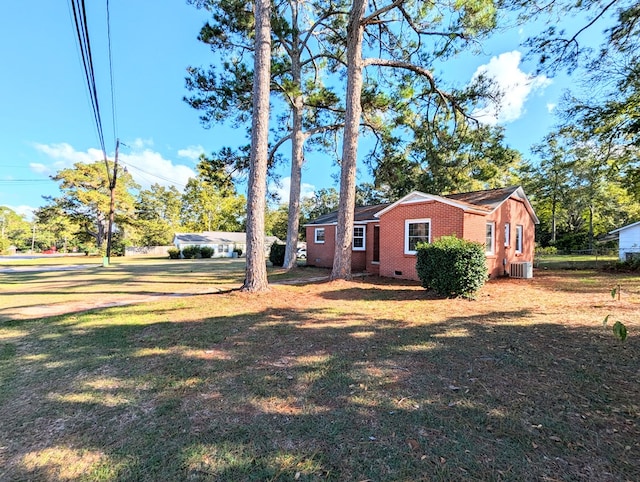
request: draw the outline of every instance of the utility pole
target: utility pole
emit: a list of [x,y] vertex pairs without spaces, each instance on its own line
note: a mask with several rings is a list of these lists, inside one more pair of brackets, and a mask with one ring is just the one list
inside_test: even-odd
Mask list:
[[107,244],[106,253],[106,266],[110,263],[111,250],[113,229],[115,208],[115,194],[117,175],[118,160],[119,146],[119,139],[117,139],[116,142],[114,166],[113,175],[110,181],[110,208],[108,226]]

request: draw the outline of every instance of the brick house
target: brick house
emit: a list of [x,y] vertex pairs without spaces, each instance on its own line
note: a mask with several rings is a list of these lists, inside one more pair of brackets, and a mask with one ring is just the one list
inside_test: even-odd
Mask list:
[[[386,277],[417,280],[415,244],[422,241],[430,242],[442,236],[453,235],[485,245],[488,272],[491,278],[508,274],[519,277],[531,277],[534,251],[535,226],[539,221],[521,186],[439,196],[415,191],[393,203],[355,208],[354,227],[352,249],[352,269],[355,273],[364,271]],[[318,218],[306,225],[307,251],[307,264],[322,267],[332,267],[335,247],[337,211]]]

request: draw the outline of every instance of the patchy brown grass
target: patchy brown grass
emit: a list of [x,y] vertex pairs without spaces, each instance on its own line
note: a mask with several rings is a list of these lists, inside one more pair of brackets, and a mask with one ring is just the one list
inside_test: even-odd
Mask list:
[[[640,363],[637,334],[640,327],[640,278],[585,272],[539,272],[534,280],[497,280],[485,286],[475,301],[438,299],[415,284],[379,279],[273,287],[267,294],[253,295],[237,292],[207,295],[53,317],[0,322],[0,480],[575,480],[598,481],[637,480],[640,474]],[[626,323],[631,335],[624,345],[603,329],[601,321],[607,314]],[[613,300],[608,291],[620,283],[621,301]]]

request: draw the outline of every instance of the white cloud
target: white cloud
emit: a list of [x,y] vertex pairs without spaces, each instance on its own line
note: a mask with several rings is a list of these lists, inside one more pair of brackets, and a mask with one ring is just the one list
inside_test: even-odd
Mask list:
[[[270,183],[269,188],[269,192],[275,192],[282,203],[288,203],[291,183],[291,177],[285,177],[287,178],[282,178],[278,184]],[[302,183],[301,188],[301,198],[304,198],[313,196],[315,192],[315,186],[307,183]]]
[[488,64],[482,65],[477,69],[473,76],[473,81],[482,75],[494,80],[502,94],[501,102],[491,103],[473,113],[474,117],[478,118],[481,122],[491,125],[512,122],[520,118],[525,112],[525,103],[532,93],[544,90],[552,81],[544,75],[534,76],[520,70],[521,54],[518,50],[504,53],[491,59]]
[[16,206],[6,205],[6,206],[17,214],[25,216],[26,219],[30,221],[33,219],[33,215],[34,211],[38,208],[31,207],[33,206],[24,205],[20,205]]
[[557,104],[553,103],[547,103],[546,105],[548,113],[553,113],[555,110],[557,106]]
[[185,165],[175,164],[170,160],[166,159],[159,153],[148,149],[141,151],[135,151],[127,154],[121,153],[119,158],[137,182],[144,188],[149,188],[152,184],[156,183],[163,186],[168,186],[175,185],[177,189],[182,190],[190,177],[195,177],[196,173],[192,169]]
[[[190,177],[195,177],[195,172],[187,166],[179,164],[175,164],[170,160],[166,159],[159,153],[144,147],[153,143],[148,140],[137,139],[119,151],[119,159],[133,177],[145,189],[155,183],[165,186],[175,185],[179,190],[183,189]],[[61,169],[71,167],[77,162],[90,163],[104,159],[101,150],[92,148],[84,152],[75,150],[69,143],[50,144],[36,144],[35,148],[53,160],[52,164],[40,163],[30,163],[31,171],[41,174],[53,174]],[[114,154],[109,154],[109,159],[113,159]]]
[[33,163],[29,166],[36,172],[44,172],[43,168],[47,168],[51,172],[70,167],[79,162],[86,163],[94,162],[103,158],[102,151],[98,149],[91,148],[86,152],[76,151],[69,143],[61,143],[57,144],[35,144],[35,148],[39,151],[55,161],[49,167],[44,164]]
[[178,156],[194,160],[198,160],[201,154],[204,154],[205,150],[200,144],[196,146],[188,146],[187,148],[178,150],[177,152]]
[[141,150],[148,147],[152,147],[154,143],[152,139],[145,139],[137,138],[132,141],[127,141],[126,145],[131,148],[134,149]]
[[43,164],[39,163],[29,163],[29,168],[30,168],[32,172],[39,174],[43,174],[45,175],[52,174],[52,172],[51,168]]

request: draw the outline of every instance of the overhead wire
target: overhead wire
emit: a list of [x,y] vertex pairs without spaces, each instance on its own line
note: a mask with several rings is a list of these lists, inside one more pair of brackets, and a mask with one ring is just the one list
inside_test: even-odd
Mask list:
[[[81,58],[83,66],[85,79],[89,93],[94,120],[96,127],[109,182],[111,185],[111,175],[108,163],[105,140],[96,81],[91,45],[88,27],[85,0],[70,0],[72,9],[75,28],[80,50]],[[115,116],[113,79],[110,34],[110,27],[108,27],[109,36],[109,58],[111,85],[112,101],[112,112]],[[107,15],[108,21],[109,24],[109,15]],[[115,127],[115,118],[113,121]]]
[[122,164],[139,172],[143,173],[174,185],[179,185],[186,188],[186,184],[181,183],[167,177],[162,176],[144,170],[130,163],[120,160]]
[[114,139],[114,146],[117,142],[118,135],[117,130],[117,124],[116,105],[115,98],[114,75],[112,52],[111,30],[110,9],[110,1],[106,0],[107,33],[109,66],[110,78],[111,103],[112,111],[112,124]]

